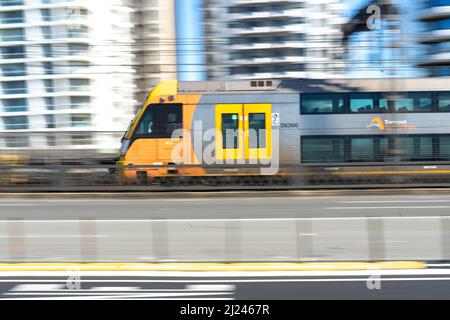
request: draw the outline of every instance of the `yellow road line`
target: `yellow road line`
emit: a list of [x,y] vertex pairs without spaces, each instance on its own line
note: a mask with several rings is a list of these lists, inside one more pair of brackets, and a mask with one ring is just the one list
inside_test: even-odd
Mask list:
[[390,262],[324,262],[284,263],[22,263],[0,264],[0,273],[3,271],[66,271],[70,270],[91,271],[192,271],[197,272],[220,271],[341,271],[364,270],[389,270],[412,269],[426,269],[426,263],[414,261],[394,261]]

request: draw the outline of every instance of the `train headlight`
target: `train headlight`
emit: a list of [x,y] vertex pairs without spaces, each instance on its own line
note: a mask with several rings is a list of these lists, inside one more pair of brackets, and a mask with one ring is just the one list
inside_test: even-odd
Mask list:
[[120,150],[120,156],[126,155],[125,154],[127,151],[130,145],[130,140],[123,140],[122,143]]

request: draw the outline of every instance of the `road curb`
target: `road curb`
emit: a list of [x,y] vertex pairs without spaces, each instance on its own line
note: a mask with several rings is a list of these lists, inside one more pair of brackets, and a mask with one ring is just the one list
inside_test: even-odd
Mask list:
[[334,262],[312,263],[307,262],[301,263],[50,263],[22,263],[0,264],[0,274],[3,272],[38,271],[122,271],[165,271],[188,272],[239,271],[346,271],[369,270],[394,270],[417,269],[426,269],[428,265],[424,262],[412,261],[393,261],[391,262]]

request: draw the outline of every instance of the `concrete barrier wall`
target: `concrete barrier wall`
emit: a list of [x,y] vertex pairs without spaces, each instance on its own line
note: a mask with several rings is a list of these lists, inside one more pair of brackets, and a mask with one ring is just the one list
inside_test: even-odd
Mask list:
[[171,261],[188,262],[203,261],[207,262],[234,261],[345,261],[416,260],[450,260],[450,217],[381,217],[377,218],[257,219],[183,220],[108,220],[32,221],[12,219],[0,222],[0,262],[39,262],[43,261],[62,262],[160,262]]

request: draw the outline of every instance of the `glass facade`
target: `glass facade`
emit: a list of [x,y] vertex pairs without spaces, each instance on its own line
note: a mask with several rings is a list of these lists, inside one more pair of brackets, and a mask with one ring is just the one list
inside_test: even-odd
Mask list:
[[[424,37],[427,55],[428,55],[422,64],[429,72],[430,76],[441,77],[446,77],[450,76],[450,64],[448,56],[450,53],[450,41],[448,35],[450,32],[450,0],[425,0],[423,6],[426,13],[422,19],[424,26],[424,28],[427,33],[426,37]],[[432,14],[433,11],[439,14]]]

